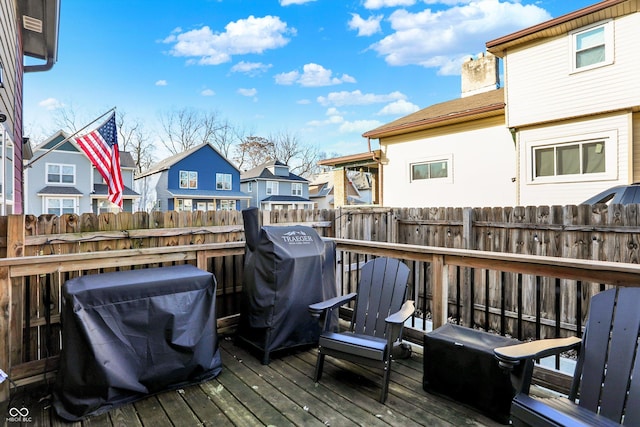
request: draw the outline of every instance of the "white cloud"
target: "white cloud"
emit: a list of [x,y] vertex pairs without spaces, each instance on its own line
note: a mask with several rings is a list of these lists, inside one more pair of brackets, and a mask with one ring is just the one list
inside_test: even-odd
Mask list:
[[255,96],[257,93],[257,89],[253,88],[241,88],[237,90],[237,93],[244,96],[249,97]]
[[405,115],[410,114],[419,110],[420,108],[416,105],[403,99],[396,101],[388,104],[379,111],[376,115]]
[[363,6],[367,9],[378,9],[386,7],[411,6],[414,5],[416,1],[414,0],[366,0]]
[[323,66],[313,63],[308,63],[303,66],[303,72],[301,73],[296,70],[289,72],[277,74],[274,78],[277,84],[284,85],[291,85],[296,83],[304,87],[314,87],[334,85],[345,83],[354,83],[357,81],[352,76],[345,74],[339,77],[333,76],[332,70],[324,68]]
[[[552,18],[547,11],[533,4],[525,5],[515,1],[493,0],[461,1],[445,0],[438,3],[459,5],[436,11],[428,8],[416,13],[401,9],[394,11],[388,18],[394,32],[370,46],[374,50],[384,57],[388,64],[397,66],[412,65],[438,68],[438,74],[459,74],[462,59],[469,56],[469,48],[473,52],[484,52],[484,42]],[[426,3],[435,3],[431,0]]]
[[372,16],[365,20],[358,14],[352,12],[352,18],[348,24],[350,29],[357,30],[358,32],[358,36],[370,36],[381,31],[380,23],[383,17],[382,15]]
[[286,22],[281,21],[279,17],[269,16],[258,18],[250,16],[246,19],[242,19],[226,24],[224,32],[214,32],[207,26],[197,29],[184,32],[174,30],[173,34],[164,39],[164,43],[173,44],[170,54],[174,56],[192,58],[189,62],[193,62],[203,65],[216,65],[230,61],[233,55],[260,54],[267,50],[279,48],[285,46],[291,40],[286,36],[295,34],[295,29],[288,27]]
[[155,82],[155,85],[158,86],[167,86],[168,84],[169,83],[165,80],[159,80]]
[[272,67],[272,64],[264,64],[259,62],[255,63],[256,62],[249,62],[241,61],[230,68],[232,72],[237,72],[246,74],[253,77],[261,74],[265,72]]
[[308,99],[301,99],[296,102],[296,103],[300,105],[308,105],[312,103],[312,101]]
[[334,92],[330,93],[325,97],[320,95],[317,99],[317,102],[324,106],[335,105],[333,106],[356,105],[365,105],[390,102],[407,99],[405,95],[397,91],[386,94],[371,94],[373,93],[364,94],[359,90],[349,92],[348,91]]
[[317,0],[280,0],[280,4],[281,6],[296,5],[303,4],[315,1]]
[[58,100],[54,98],[48,98],[38,103],[39,106],[44,108],[47,110],[55,110],[61,108],[65,106],[63,103]]
[[209,89],[204,89],[201,93],[202,96],[214,96],[215,94],[215,92],[213,90]]
[[343,133],[355,133],[353,132],[363,133],[367,131],[378,127],[382,125],[382,123],[378,121],[374,120],[359,120],[351,122],[346,121],[339,126],[339,131]]

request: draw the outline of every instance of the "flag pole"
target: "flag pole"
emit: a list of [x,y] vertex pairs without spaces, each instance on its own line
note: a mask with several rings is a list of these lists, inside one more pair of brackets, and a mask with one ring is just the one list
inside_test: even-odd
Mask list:
[[117,107],[114,107],[109,110],[93,120],[83,127],[69,136],[65,138],[54,146],[38,157],[32,160],[23,166],[23,169],[26,169],[32,166],[35,162],[39,160],[51,152],[55,150],[63,144],[73,138],[81,132],[93,124],[109,114],[115,111]]

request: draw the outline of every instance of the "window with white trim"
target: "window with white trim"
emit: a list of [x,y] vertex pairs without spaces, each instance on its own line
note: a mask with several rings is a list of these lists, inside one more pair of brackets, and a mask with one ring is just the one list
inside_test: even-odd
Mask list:
[[216,173],[216,190],[231,190],[232,188],[232,174]]
[[53,214],[59,216],[65,214],[71,214],[76,213],[76,198],[59,198],[47,197],[45,200],[45,211],[49,214]]
[[533,184],[540,183],[576,182],[610,180],[618,178],[617,130],[609,130],[595,133],[568,136],[542,140],[525,142],[527,153],[527,181]]
[[75,165],[61,164],[47,163],[47,184],[68,184],[72,185],[75,184]]
[[292,192],[291,190],[291,195],[296,196],[302,196],[302,193],[303,187],[302,183],[293,183],[291,184]]
[[248,182],[247,185],[247,192],[252,193],[253,191],[253,182]]
[[177,199],[177,204],[176,211],[193,211],[193,200],[191,199]]
[[604,141],[584,141],[586,142],[569,143],[551,146],[546,146],[534,148],[534,178],[557,176],[602,173],[606,173],[606,153]]
[[573,71],[580,71],[594,68],[613,63],[614,56],[613,35],[613,21],[609,21],[585,29],[581,29],[571,33],[572,41],[572,63]]
[[225,210],[229,211],[231,210],[235,210],[236,205],[235,200],[220,200],[219,202],[220,210]]
[[179,184],[179,188],[186,189],[198,189],[198,173],[195,171],[180,171],[179,179],[180,178]]
[[278,181],[267,181],[266,184],[266,194],[269,195],[278,195],[279,185]]
[[448,159],[440,159],[438,160],[433,160],[410,164],[410,181],[424,180],[448,178],[449,174]]

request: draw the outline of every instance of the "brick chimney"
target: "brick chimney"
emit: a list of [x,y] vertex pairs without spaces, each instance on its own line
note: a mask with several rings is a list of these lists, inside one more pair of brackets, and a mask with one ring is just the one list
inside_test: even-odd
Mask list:
[[461,97],[465,97],[492,90],[497,89],[499,84],[499,75],[498,58],[489,52],[478,54],[476,59],[470,58],[462,64],[461,81]]

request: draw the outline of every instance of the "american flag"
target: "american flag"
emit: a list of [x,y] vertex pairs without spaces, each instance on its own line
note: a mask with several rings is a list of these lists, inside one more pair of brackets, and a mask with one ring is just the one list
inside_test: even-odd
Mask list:
[[122,208],[123,203],[122,194],[124,189],[120,165],[119,152],[117,140],[117,132],[114,112],[108,120],[97,129],[83,136],[76,138],[75,141],[89,158],[104,179],[108,186],[108,200]]

